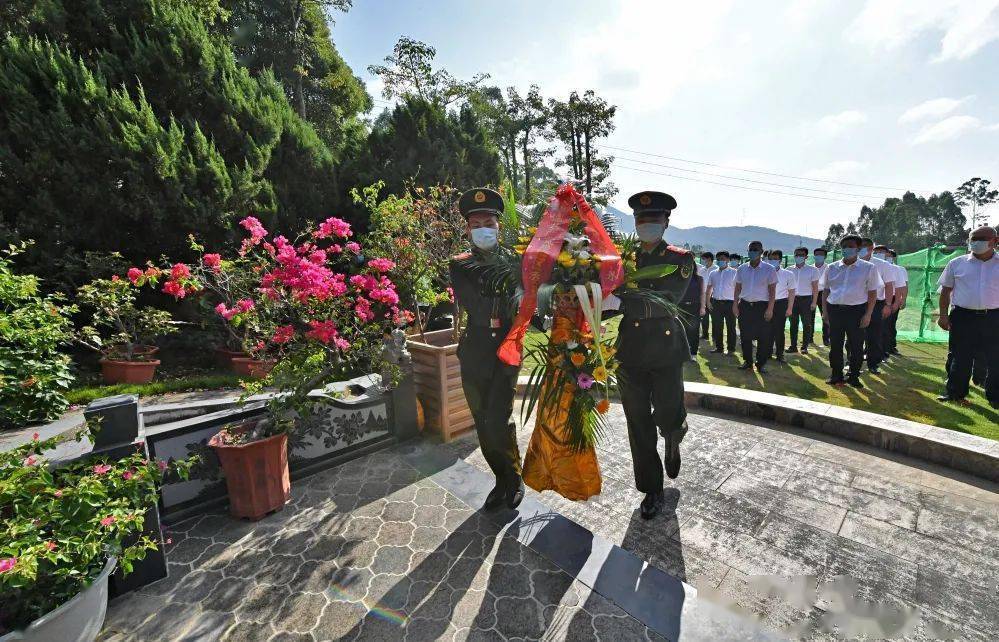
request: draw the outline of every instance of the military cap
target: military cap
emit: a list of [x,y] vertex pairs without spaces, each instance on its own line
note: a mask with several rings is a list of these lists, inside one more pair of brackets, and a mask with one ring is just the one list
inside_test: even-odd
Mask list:
[[664,213],[669,215],[671,211],[677,207],[677,202],[673,197],[665,193],[654,191],[642,191],[631,196],[628,200],[628,204],[633,211],[633,215],[637,216],[644,213]]
[[487,188],[476,188],[464,192],[459,199],[458,204],[460,213],[464,218],[468,219],[471,214],[482,212],[492,214],[500,217],[505,209],[503,197],[497,191]]

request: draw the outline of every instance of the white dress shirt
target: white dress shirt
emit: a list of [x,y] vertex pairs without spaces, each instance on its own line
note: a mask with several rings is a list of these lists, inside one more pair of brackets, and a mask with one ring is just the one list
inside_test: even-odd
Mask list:
[[869,292],[883,288],[883,283],[876,267],[873,263],[858,259],[848,266],[841,261],[837,261],[829,265],[822,278],[820,288],[830,290],[827,300],[828,304],[847,305],[857,305],[867,303]]
[[776,287],[775,300],[788,299],[790,295],[790,290],[796,290],[797,276],[791,270],[781,267],[778,271],[778,278]]
[[897,273],[893,265],[884,260],[872,256],[870,259],[863,259],[875,266],[883,284],[878,288],[877,301],[885,301],[885,289],[884,284],[891,283],[896,286]]
[[711,274],[719,270],[716,264],[713,263],[710,267],[706,267],[698,263],[696,268],[698,273],[702,278],[702,300],[707,289],[708,279]]
[[824,275],[829,265],[829,262],[825,262],[820,266],[815,264],[814,266],[818,272],[818,274],[820,285],[820,292],[821,290],[821,282]]
[[897,276],[895,283],[896,288],[900,287],[907,286],[908,280],[907,270],[901,265],[893,264],[896,270]]
[[797,265],[789,270],[796,275],[796,284],[795,286],[796,296],[812,296],[812,282],[819,282],[820,274],[819,269],[812,265],[806,264],[799,267]]
[[953,306],[976,310],[990,310],[999,308],[999,251],[985,262],[969,254],[952,259],[945,268],[938,281],[940,286],[952,288],[951,301]]
[[737,268],[726,268],[724,269],[719,269],[711,273],[708,278],[708,284],[712,289],[712,298],[731,302],[734,298],[734,293],[735,281]]
[[778,283],[777,269],[762,260],[759,264],[755,269],[750,263],[744,263],[737,268],[735,282],[741,285],[740,299],[749,302],[769,301],[768,285]]

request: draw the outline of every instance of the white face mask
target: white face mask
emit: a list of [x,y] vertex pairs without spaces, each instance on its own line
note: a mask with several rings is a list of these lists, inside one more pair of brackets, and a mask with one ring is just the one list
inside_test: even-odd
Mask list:
[[871,256],[871,248],[862,247],[859,251],[859,255],[861,259],[868,260]]
[[495,247],[498,242],[498,232],[497,228],[483,227],[471,229],[471,240],[474,245],[480,249],[485,250],[489,250]]
[[645,223],[636,225],[636,232],[640,240],[645,243],[652,243],[661,240],[666,228],[665,223]]
[[974,240],[969,242],[969,249],[971,253],[976,254],[983,254],[988,252],[990,243],[988,240]]
[[881,260],[886,260],[887,256],[885,253],[881,252],[876,252],[878,253],[874,253],[874,257]]

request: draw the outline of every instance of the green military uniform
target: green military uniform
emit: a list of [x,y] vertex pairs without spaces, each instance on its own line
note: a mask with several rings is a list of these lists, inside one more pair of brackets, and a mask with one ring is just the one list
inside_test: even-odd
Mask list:
[[[469,271],[469,261],[480,264],[487,254],[476,248],[472,252],[452,258],[449,267],[451,282],[456,302],[467,313],[467,324],[458,348],[463,390],[472,414],[482,453],[497,479],[497,485],[507,491],[520,486],[521,467],[515,424],[511,419],[519,368],[499,362],[496,352],[511,328],[514,313],[515,292],[490,292],[481,279]],[[502,212],[503,207],[502,197],[494,190],[479,189],[466,192],[459,201],[459,209],[466,218],[476,211]]]
[[[660,306],[647,301],[625,300],[622,304],[623,318],[619,327],[618,347],[620,395],[627,422],[637,490],[646,493],[657,493],[663,489],[663,463],[658,454],[658,433],[667,439],[667,453],[671,439],[678,445],[687,431],[682,368],[690,353],[682,323]],[[669,245],[663,240],[649,252],[640,251],[636,258],[638,268],[654,265],[673,264],[680,266],[673,273],[657,279],[639,282],[639,287],[657,290],[674,303],[680,302],[696,269],[693,254],[686,250]],[[675,208],[675,202],[668,195],[644,191],[632,198],[653,195],[652,205],[660,204],[655,195],[667,197]],[[641,208],[634,206],[638,215]]]

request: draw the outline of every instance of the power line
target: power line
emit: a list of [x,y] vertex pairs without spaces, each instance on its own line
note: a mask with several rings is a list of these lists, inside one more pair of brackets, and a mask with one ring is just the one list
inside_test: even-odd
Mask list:
[[819,200],[849,203],[857,205],[863,205],[863,202],[851,200],[805,194],[786,192],[720,182],[663,172],[658,172],[645,169],[619,165],[615,165],[617,168],[646,173],[664,176],[697,182],[729,187],[751,191],[762,192],[781,195]]
[[670,160],[725,169],[792,179],[850,186],[857,187],[895,191],[913,191],[923,193],[933,193],[933,190],[914,190],[906,188],[872,185],[805,177],[730,166],[714,163],[693,160],[641,151],[608,145],[602,145],[604,148],[647,156],[663,158]]
[[879,198],[878,196],[865,194],[857,194],[817,188],[804,187],[782,183],[777,183],[712,173],[680,167],[636,159],[616,157],[616,160],[622,160],[634,163],[659,167],[720,178],[777,187],[783,187],[791,189],[838,195],[865,198]]

